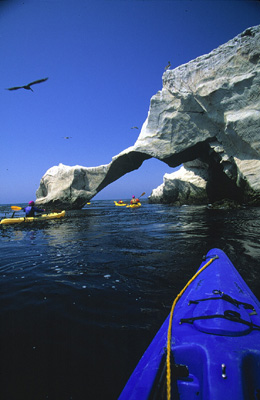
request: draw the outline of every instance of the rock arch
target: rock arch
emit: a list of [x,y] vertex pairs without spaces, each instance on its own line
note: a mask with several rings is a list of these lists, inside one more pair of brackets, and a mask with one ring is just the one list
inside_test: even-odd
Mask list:
[[49,169],[43,177],[36,195],[38,204],[52,205],[69,208],[81,208],[102,189],[125,174],[139,168],[144,161],[152,157],[156,158],[173,167],[184,163],[183,168],[175,173],[165,175],[163,184],[152,192],[149,200],[154,201],[203,203],[228,196],[244,202],[259,203],[260,193],[260,141],[259,137],[260,123],[260,25],[251,28],[211,52],[173,70],[167,70],[163,75],[163,88],[151,98],[149,112],[136,143],[113,158],[109,164],[88,168],[80,166],[69,167],[62,164]]

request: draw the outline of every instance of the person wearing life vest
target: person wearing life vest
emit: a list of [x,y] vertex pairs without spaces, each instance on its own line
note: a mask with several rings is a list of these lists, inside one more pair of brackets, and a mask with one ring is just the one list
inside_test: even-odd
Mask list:
[[36,207],[35,208],[35,204],[34,201],[30,201],[28,204],[28,206],[21,209],[25,212],[27,218],[28,217],[33,217],[35,216],[35,212],[42,213],[40,212],[45,212],[45,209],[40,209]]
[[140,202],[140,201],[137,197],[136,199],[134,195],[133,195],[131,200],[130,203],[131,204],[136,204]]
[[124,203],[121,199],[120,201],[119,199],[118,204],[123,204]]

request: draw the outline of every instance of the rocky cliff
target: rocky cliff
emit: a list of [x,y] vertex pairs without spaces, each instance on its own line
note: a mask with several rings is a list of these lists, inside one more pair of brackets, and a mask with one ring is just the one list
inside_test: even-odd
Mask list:
[[165,175],[163,184],[152,192],[150,201],[182,204],[193,203],[200,204],[227,198],[250,203],[260,204],[260,138],[259,134],[260,100],[259,88],[260,80],[260,25],[248,29],[236,37],[211,52],[173,70],[167,70],[163,76],[163,88],[151,98],[149,112],[136,143],[113,158],[109,164],[91,168],[79,166],[70,167],[61,165],[50,168],[42,178],[36,194],[38,204],[45,204],[68,208],[80,208],[107,185],[129,172],[140,167],[144,160],[154,157],[173,167],[184,164],[180,170],[172,174]]

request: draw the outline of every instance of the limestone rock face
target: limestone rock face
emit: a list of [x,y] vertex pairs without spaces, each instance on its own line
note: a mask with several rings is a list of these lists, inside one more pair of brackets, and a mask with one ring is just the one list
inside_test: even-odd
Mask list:
[[60,164],[49,169],[41,179],[39,188],[36,193],[36,204],[67,209],[81,209],[91,198],[105,187],[125,174],[139,168],[142,163],[145,159],[150,158],[148,155],[133,151],[129,148],[112,159],[111,163],[95,167],[85,167],[77,165],[72,167]]
[[57,207],[63,207],[67,209],[79,209],[83,207],[89,199],[93,196],[93,192],[98,185],[103,181],[107,173],[107,165],[91,168],[87,168],[80,166],[71,167],[60,164],[51,168],[47,171],[41,180],[40,185],[36,193],[37,200],[37,204],[51,205]]
[[184,164],[180,171],[165,175],[163,185],[153,191],[149,201],[161,201],[171,203],[202,203],[228,198],[235,199],[239,201],[260,203],[260,73],[260,25],[248,29],[236,37],[211,52],[163,74],[163,88],[151,98],[149,112],[136,143],[113,158],[110,164],[94,168],[57,166],[48,170],[42,179],[36,195],[38,204],[59,204],[69,208],[80,208],[103,188],[126,173],[138,168],[144,160],[154,157],[173,167]]
[[185,204],[208,204],[208,198],[206,189],[208,178],[208,172],[207,165],[197,160],[194,162],[186,163],[177,171],[170,174],[165,174],[163,178],[163,182],[160,186],[153,190],[149,198],[150,203],[172,203],[180,205]]

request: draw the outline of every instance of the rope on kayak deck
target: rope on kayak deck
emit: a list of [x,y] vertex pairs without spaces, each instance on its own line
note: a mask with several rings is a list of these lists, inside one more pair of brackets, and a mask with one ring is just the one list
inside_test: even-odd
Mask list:
[[167,339],[167,346],[166,367],[166,371],[167,393],[167,400],[171,400],[171,366],[170,362],[171,346],[171,338],[172,326],[173,314],[176,304],[187,288],[196,278],[199,274],[209,266],[214,260],[218,258],[218,256],[216,256],[212,258],[198,271],[195,274],[188,282],[175,299],[172,305],[171,311],[170,313],[168,330]]

